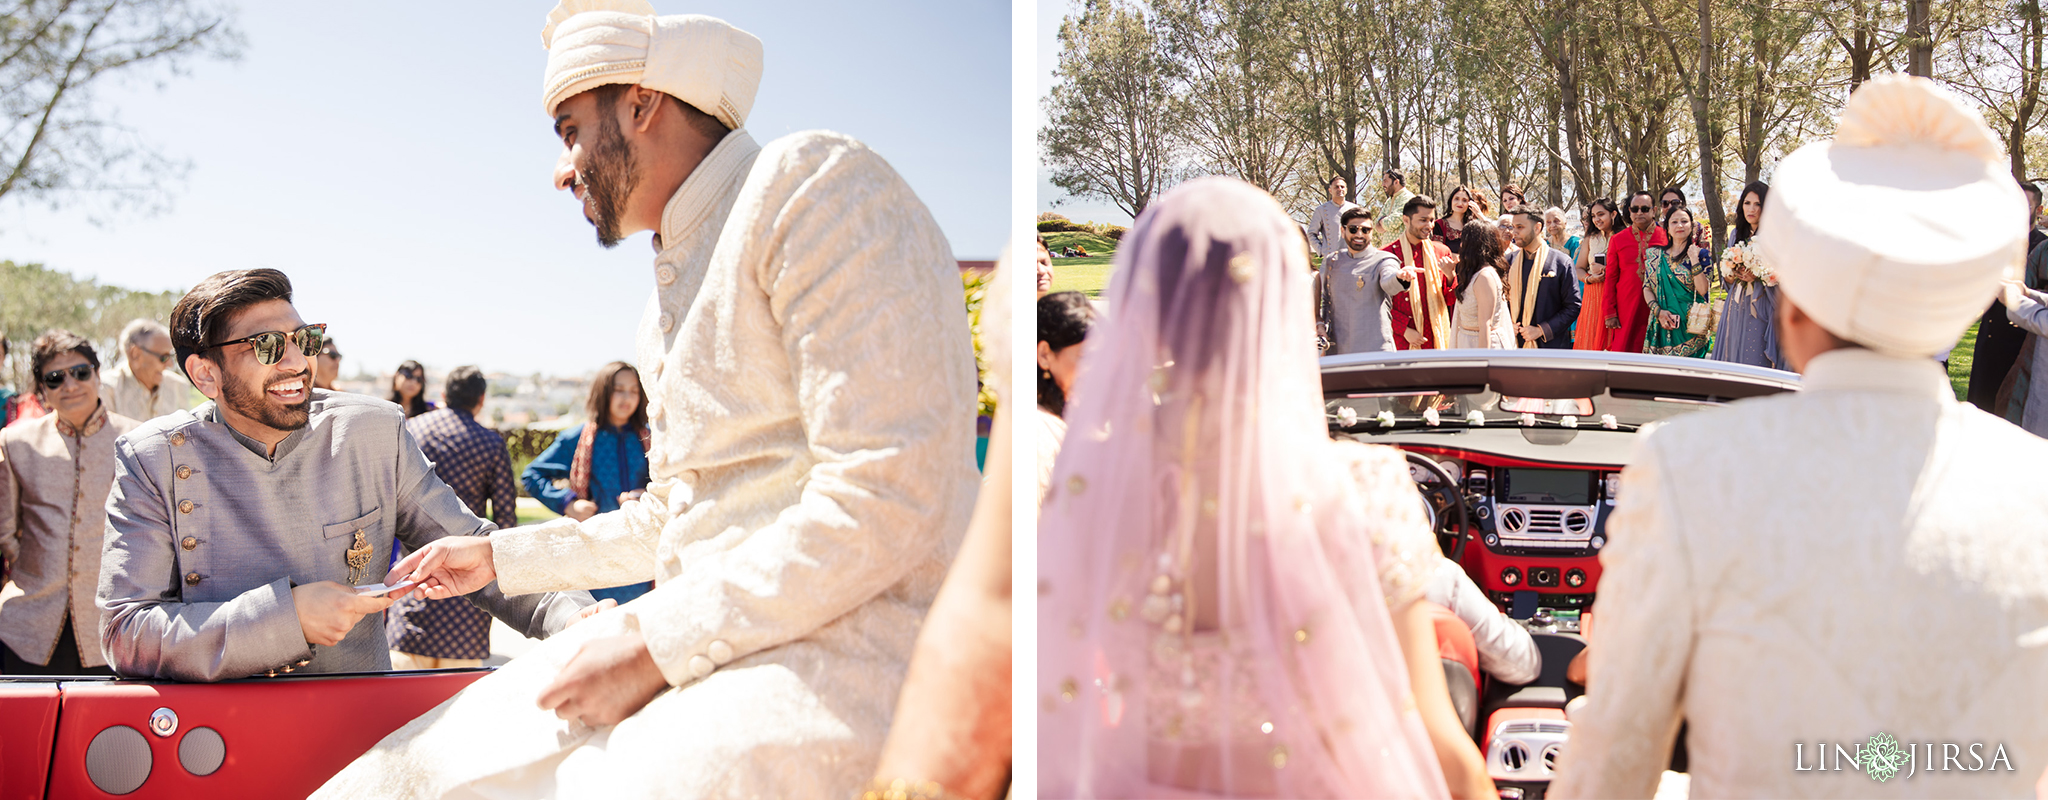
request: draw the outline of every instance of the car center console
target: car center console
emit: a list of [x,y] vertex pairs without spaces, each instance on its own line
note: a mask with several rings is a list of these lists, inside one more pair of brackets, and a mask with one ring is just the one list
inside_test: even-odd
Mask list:
[[1607,542],[1606,525],[1612,513],[1619,470],[1617,466],[1535,462],[1449,448],[1426,448],[1409,445],[1402,448],[1441,462],[1462,486],[1470,513],[1464,529],[1469,539],[1460,563],[1480,588],[1512,617],[1526,621],[1540,609],[1549,611],[1555,631],[1576,632],[1578,614],[1592,605],[1601,571],[1597,555]]

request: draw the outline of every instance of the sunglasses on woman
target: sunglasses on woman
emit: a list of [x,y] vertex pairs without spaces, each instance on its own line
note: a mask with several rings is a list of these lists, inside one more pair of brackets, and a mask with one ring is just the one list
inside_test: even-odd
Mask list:
[[246,342],[250,342],[257,360],[262,365],[274,365],[283,358],[286,341],[294,343],[303,355],[309,358],[316,356],[322,346],[326,324],[310,324],[291,332],[269,331],[213,345],[206,349],[219,348]]
[[88,381],[94,376],[95,368],[89,364],[79,364],[68,368],[47,371],[41,375],[40,380],[44,388],[54,390],[64,385],[67,374],[81,383]]

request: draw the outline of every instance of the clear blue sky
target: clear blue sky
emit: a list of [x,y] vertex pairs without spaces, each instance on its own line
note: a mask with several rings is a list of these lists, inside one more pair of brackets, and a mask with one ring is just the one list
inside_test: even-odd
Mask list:
[[[188,75],[101,86],[96,99],[173,158],[188,159],[193,167],[170,211],[153,217],[123,216],[96,228],[80,213],[0,203],[0,258],[34,263],[133,289],[183,289],[219,270],[268,266],[290,274],[304,318],[327,323],[346,355],[345,374],[389,372],[403,358],[419,359],[437,374],[462,363],[517,373],[578,374],[632,355],[632,335],[653,284],[648,233],[601,250],[573,198],[551,189],[550,174],[560,147],[539,104],[544,55],[539,34],[554,0],[425,3],[370,0],[347,3],[243,2],[236,19],[248,45],[237,62],[199,62]],[[960,259],[994,259],[1010,235],[1010,3],[993,0],[891,0],[857,3],[652,0],[661,13],[703,13],[721,17],[763,39],[765,70],[748,128],[760,142],[812,127],[837,130],[866,141],[906,177],[936,217]]]
[[1043,102],[1054,83],[1054,73],[1058,66],[1059,45],[1058,36],[1061,20],[1070,15],[1078,15],[1083,6],[1073,0],[1038,0],[1036,7],[1037,18],[1035,83],[1036,97],[1033,139],[1029,144],[1034,154],[1033,174],[1037,183],[1037,206],[1032,215],[1044,211],[1055,211],[1075,221],[1093,221],[1124,225],[1131,224],[1131,218],[1113,203],[1097,198],[1076,198],[1055,185],[1050,181],[1051,170],[1044,166],[1043,153],[1036,140],[1037,126],[1043,124]]

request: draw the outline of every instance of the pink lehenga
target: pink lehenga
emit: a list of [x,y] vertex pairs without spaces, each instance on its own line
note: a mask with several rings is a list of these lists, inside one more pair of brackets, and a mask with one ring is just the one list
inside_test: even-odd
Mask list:
[[1415,706],[1388,608],[1416,598],[1421,574],[1439,556],[1402,462],[1392,451],[1328,439],[1311,335],[1310,282],[1298,233],[1268,194],[1232,178],[1205,178],[1176,187],[1146,211],[1117,254],[1109,312],[1085,347],[1068,436],[1041,513],[1039,612],[1039,771],[1043,797],[1442,797],[1447,789]]

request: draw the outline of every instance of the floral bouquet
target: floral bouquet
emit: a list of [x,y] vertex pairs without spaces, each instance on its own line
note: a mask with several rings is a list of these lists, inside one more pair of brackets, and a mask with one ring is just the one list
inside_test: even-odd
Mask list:
[[1735,268],[1740,267],[1746,268],[1754,277],[1764,285],[1773,287],[1777,285],[1775,273],[1761,257],[1751,243],[1729,245],[1725,250],[1718,266],[1719,275],[1725,280],[1732,280]]

